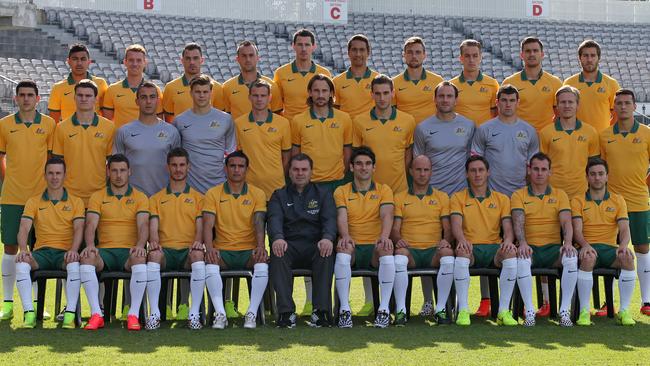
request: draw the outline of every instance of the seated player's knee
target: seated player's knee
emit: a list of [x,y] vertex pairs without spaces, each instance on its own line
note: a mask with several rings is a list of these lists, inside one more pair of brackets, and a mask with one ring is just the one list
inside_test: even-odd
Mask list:
[[456,249],[455,254],[456,257],[471,258],[472,258],[472,252],[464,249]]
[[634,245],[634,252],[642,254],[648,254],[650,250],[650,245],[648,244],[643,244],[639,245]]
[[204,261],[204,252],[200,250],[190,250],[189,253],[189,257],[190,263],[198,262],[200,261]]
[[348,246],[344,247],[337,247],[337,250],[336,248],[337,253],[342,253],[352,255],[354,251],[354,247],[352,246]]
[[147,257],[143,256],[137,256],[133,254],[132,253],[129,257],[129,262],[131,266],[139,264],[146,264]]
[[409,256],[409,250],[406,248],[396,248],[394,252],[395,255],[398,255]]
[[496,256],[498,257],[502,260],[514,258],[518,257],[516,251],[504,251],[500,249],[499,252],[500,253]]
[[617,258],[618,260],[621,264],[621,269],[633,271],[631,270],[634,270],[634,257],[630,251],[627,255],[618,255]]
[[18,246],[16,245],[4,245],[4,253],[10,255],[16,255],[18,252]]
[[439,257],[452,256],[455,254],[451,248],[441,248],[436,250]]
[[150,251],[147,256],[147,261],[151,262],[160,263],[161,263],[164,256],[164,254],[162,250],[153,250],[155,251]]
[[388,256],[392,256],[393,255],[393,251],[391,250],[387,250],[383,248],[381,248],[375,247],[375,251],[378,257]]
[[579,262],[579,266],[580,270],[589,272],[593,270],[594,266],[595,266],[596,258],[592,256],[591,256],[583,258]]

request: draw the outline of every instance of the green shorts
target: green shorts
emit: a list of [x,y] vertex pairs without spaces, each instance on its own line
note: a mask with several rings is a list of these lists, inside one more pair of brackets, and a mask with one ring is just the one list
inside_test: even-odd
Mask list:
[[354,263],[352,267],[353,269],[357,269],[370,270],[375,268],[372,265],[372,259],[375,246],[374,244],[357,244],[355,247]]
[[436,253],[436,247],[421,249],[410,248],[408,249],[415,262],[415,268],[432,268],[432,260]]
[[99,248],[99,254],[101,258],[104,263],[104,271],[114,271],[118,272],[125,271],[125,266],[130,256],[129,249],[125,248]]
[[632,244],[635,245],[645,245],[649,243],[648,234],[650,231],[648,227],[650,216],[650,211],[642,211],[638,212],[628,212],[629,222]]
[[187,269],[186,265],[189,252],[189,249],[180,249],[162,248],[165,259],[165,264],[164,271],[176,271],[183,270]]
[[65,261],[64,258],[66,251],[59,249],[49,248],[40,248],[32,252],[32,256],[38,265],[38,270],[60,270],[65,269],[64,264]]
[[327,188],[328,189],[333,193],[335,189],[352,181],[352,174],[351,172],[347,172],[343,178],[338,180],[315,182],[316,185]]
[[[4,245],[11,245],[13,246],[18,245],[17,238],[21,219],[24,209],[23,205],[2,204],[0,207],[1,211],[0,220],[0,233],[2,241]],[[28,237],[28,244],[31,248],[34,242],[34,232],[32,228]]]
[[472,268],[496,268],[496,265],[494,263],[494,259],[498,250],[500,246],[499,244],[473,244],[473,251],[474,263]]
[[533,251],[532,260],[532,268],[554,268],[554,266],[558,260],[561,244],[548,244],[541,246],[536,246],[530,245]]
[[610,268],[616,259],[617,255],[616,253],[617,247],[615,246],[604,244],[590,244],[597,253],[597,257],[594,269],[595,268]]
[[248,268],[247,265],[252,255],[253,250],[220,250],[219,252],[222,260],[227,265],[227,269],[236,270],[243,270]]

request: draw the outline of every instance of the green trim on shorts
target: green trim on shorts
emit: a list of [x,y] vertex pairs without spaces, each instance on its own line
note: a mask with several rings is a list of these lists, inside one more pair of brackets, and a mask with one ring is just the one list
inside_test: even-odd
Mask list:
[[591,244],[592,248],[597,252],[597,256],[596,261],[594,268],[610,268],[616,259],[617,256],[616,251],[619,247],[606,244]]
[[496,268],[494,261],[497,251],[499,250],[500,244],[473,244],[473,251],[474,263],[471,268]]
[[250,250],[221,250],[219,251],[222,261],[227,265],[227,269],[234,270],[241,270],[248,269],[247,265],[252,255],[253,250],[249,249]]
[[165,267],[162,269],[165,271],[178,271],[187,270],[186,265],[189,252],[189,249],[180,249],[162,248],[163,253],[165,258]]
[[561,244],[548,244],[546,245],[538,246],[530,245],[533,251],[532,258],[532,268],[554,268],[554,264],[558,261],[560,250]]
[[433,247],[424,249],[412,248],[408,248],[409,251],[414,260],[416,269],[423,268],[432,268],[432,261],[436,253],[436,247]]
[[354,260],[354,264],[352,265],[352,269],[372,270],[376,269],[372,265],[372,258],[375,247],[375,244],[355,244]]
[[65,269],[65,261],[64,259],[66,252],[65,250],[58,249],[46,247],[32,251],[32,256],[38,265],[38,270],[60,270]]
[[[25,205],[0,204],[1,213],[0,218],[0,232],[2,243],[5,245],[18,246],[17,237]],[[34,243],[34,231],[32,227],[28,236],[28,245],[31,249]]]
[[337,188],[350,182],[353,180],[353,175],[349,172],[347,172],[342,179],[336,180],[327,181],[315,182],[313,183],[318,186],[326,188],[332,192]]
[[103,271],[113,271],[117,272],[126,271],[125,266],[130,256],[129,249],[125,248],[98,248],[99,254],[101,258],[104,263],[104,267]]
[[650,232],[650,228],[648,226],[650,223],[650,211],[642,211],[638,212],[628,212],[630,232],[631,234],[631,240],[633,245],[646,245],[650,243],[648,236]]

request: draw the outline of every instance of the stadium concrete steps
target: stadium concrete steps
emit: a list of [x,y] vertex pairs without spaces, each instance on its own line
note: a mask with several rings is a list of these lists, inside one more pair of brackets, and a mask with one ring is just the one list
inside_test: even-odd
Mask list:
[[56,40],[67,48],[72,44],[79,43],[85,44],[89,49],[93,61],[97,63],[120,63],[120,61],[114,57],[106,55],[102,50],[93,46],[86,41],[88,40],[83,40],[76,37],[71,33],[65,30],[58,25],[42,24],[38,26],[40,30]]
[[59,59],[67,54],[66,48],[58,42],[55,38],[50,36],[38,29],[11,27],[6,27],[0,30],[0,57],[28,58],[39,59]]

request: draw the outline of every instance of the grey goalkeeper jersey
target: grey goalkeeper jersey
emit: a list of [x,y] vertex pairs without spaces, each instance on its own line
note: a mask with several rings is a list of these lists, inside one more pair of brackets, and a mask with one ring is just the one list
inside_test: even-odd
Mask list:
[[515,191],[526,185],[527,163],[532,156],[539,151],[539,142],[536,131],[531,125],[520,119],[511,124],[502,122],[498,117],[483,123],[476,131],[472,145],[472,153],[484,156],[490,164],[490,172],[489,185],[491,189],[510,196]]
[[203,194],[209,189],[225,181],[224,160],[225,156],[235,150],[236,146],[235,130],[233,121],[230,115],[217,109],[213,108],[210,112],[204,115],[197,115],[190,109],[177,116],[172,123],[178,130],[181,136],[182,147],[186,149],[190,156],[191,166],[188,176],[188,183],[195,189]]
[[448,122],[440,120],[434,115],[421,122],[416,128],[414,136],[413,156],[424,155],[428,156],[432,163],[432,174],[430,184],[435,188],[450,195],[467,187],[464,163],[470,155],[472,140],[476,127],[474,122],[458,114],[454,120]]
[[149,197],[168,185],[169,178],[166,162],[167,153],[172,149],[181,145],[181,140],[178,131],[168,123],[160,120],[155,125],[148,125],[136,120],[122,126],[118,129],[114,139],[113,152],[124,154],[129,160],[131,170],[130,183]]

